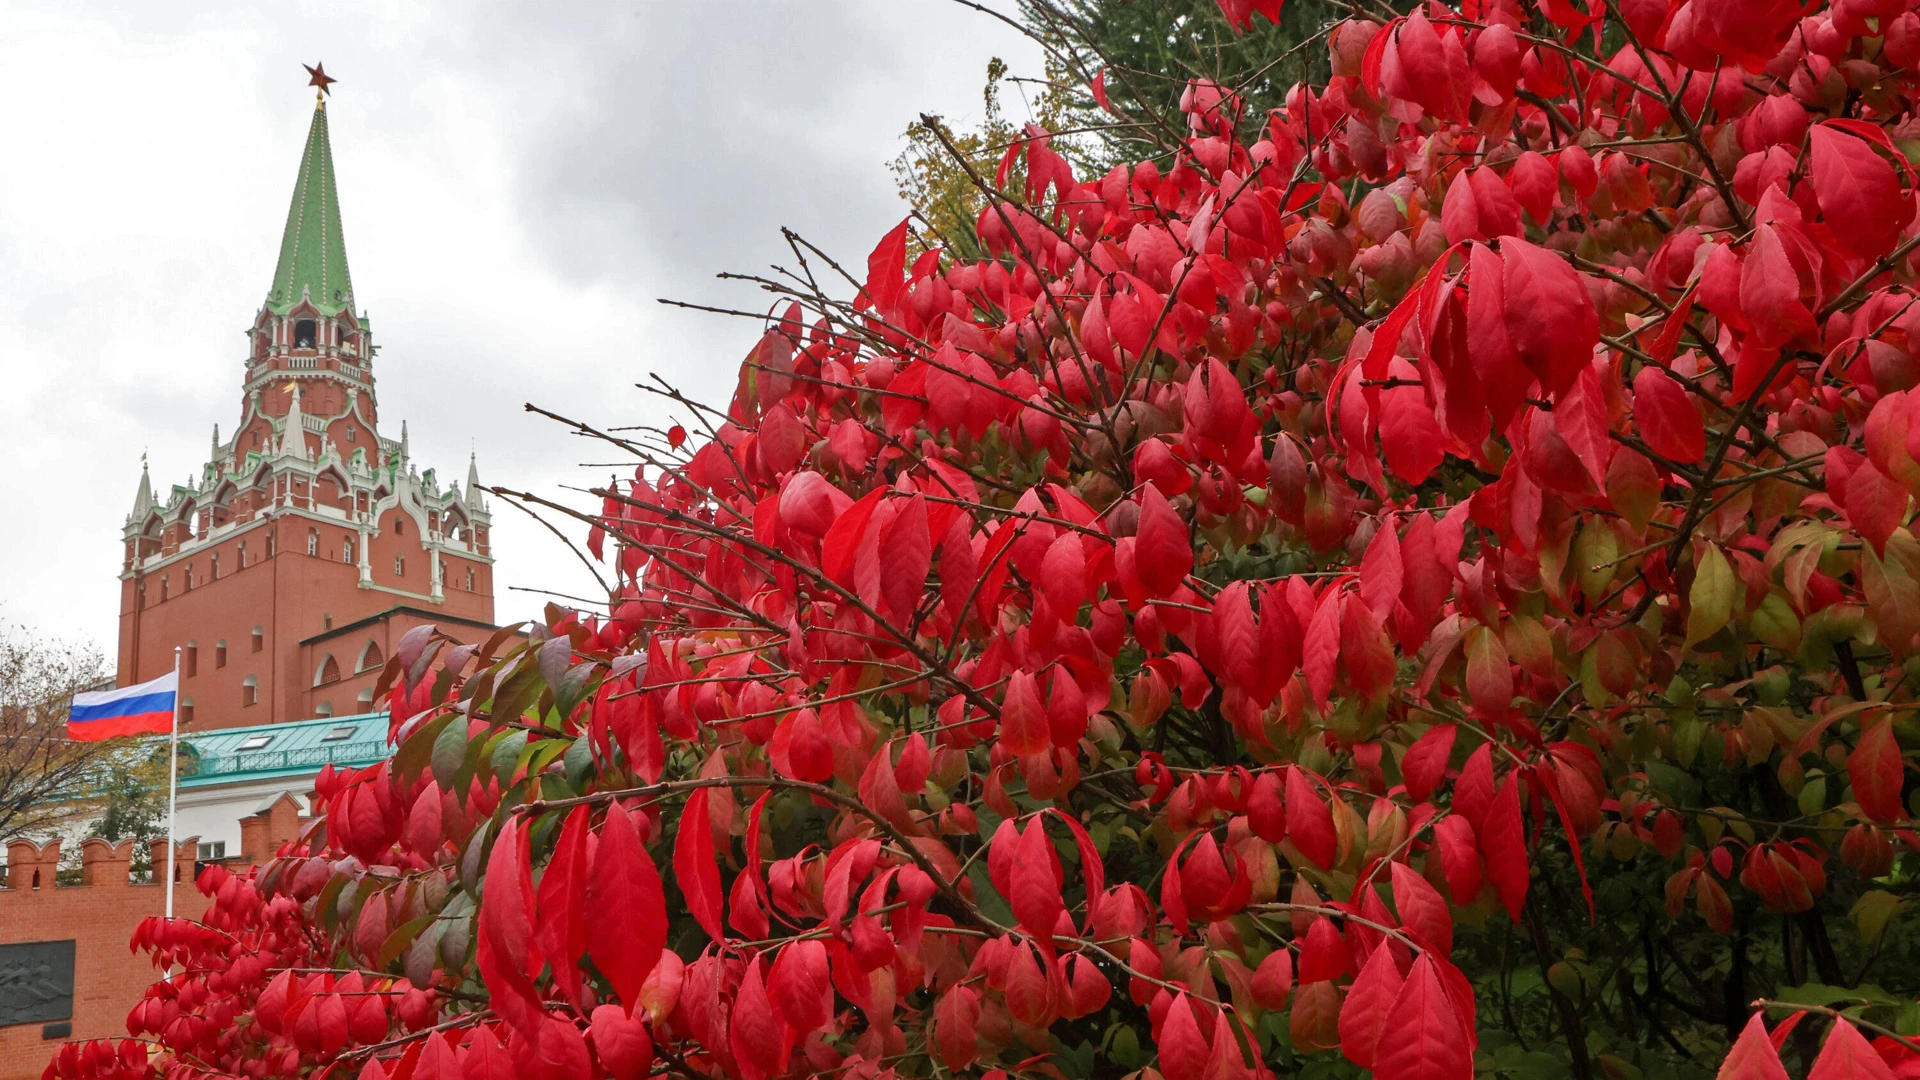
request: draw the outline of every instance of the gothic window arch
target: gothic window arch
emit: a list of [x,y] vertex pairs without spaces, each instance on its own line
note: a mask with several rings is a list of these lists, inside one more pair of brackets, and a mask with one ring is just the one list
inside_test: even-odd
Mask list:
[[331,684],[340,680],[341,674],[339,666],[334,656],[330,652],[324,658],[317,669],[313,685],[317,687]]
[[364,646],[355,670],[364,671],[380,666],[384,663],[384,654],[377,640],[369,639]]

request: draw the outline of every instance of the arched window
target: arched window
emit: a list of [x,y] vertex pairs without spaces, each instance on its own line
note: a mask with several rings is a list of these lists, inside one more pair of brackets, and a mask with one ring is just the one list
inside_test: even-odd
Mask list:
[[396,555],[395,557],[394,572],[396,576],[404,576],[405,572],[404,556]]
[[194,704],[192,698],[183,698],[180,702],[178,712],[179,723],[183,727],[187,727],[192,724],[194,713]]
[[339,681],[341,677],[339,666],[333,655],[329,653],[324,658],[317,670],[313,686],[319,687]]
[[356,701],[358,711],[364,713],[372,711],[373,700],[374,696],[371,688],[363,688],[358,695]]
[[307,552],[310,556],[318,554],[319,536],[317,528],[310,528],[308,537]]
[[251,706],[257,703],[258,681],[256,675],[250,674],[244,678],[242,685],[242,707]]
[[314,716],[317,718],[324,718],[333,716],[333,708],[330,702],[321,702],[314,708]]
[[341,556],[342,563],[350,563],[354,561],[352,537],[346,537],[342,539]]
[[474,567],[468,566],[465,572],[465,590],[471,592],[475,590],[475,578]]
[[405,536],[404,522],[404,518],[396,514],[394,521],[394,536]]
[[169,575],[163,573],[161,580],[161,597],[162,603],[170,598],[170,586]]
[[264,637],[263,628],[258,625],[252,629],[251,640],[251,652],[257,653],[263,650],[264,642]]
[[297,320],[295,325],[294,348],[311,348],[315,347],[317,332],[317,326],[315,321],[310,319]]
[[219,574],[219,557],[217,552],[213,552],[210,557],[210,580],[218,580]]
[[183,650],[183,674],[188,677],[196,676],[197,672],[197,641],[189,640]]
[[382,649],[377,641],[369,639],[363,648],[357,667],[357,671],[365,671],[379,666],[384,663],[384,657]]
[[216,642],[215,651],[215,665],[216,669],[223,668],[227,660],[227,643],[225,639],[221,639]]

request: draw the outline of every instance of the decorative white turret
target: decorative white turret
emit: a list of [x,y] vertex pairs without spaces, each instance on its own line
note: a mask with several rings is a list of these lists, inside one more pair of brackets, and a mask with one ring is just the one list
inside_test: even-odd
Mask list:
[[481,496],[481,487],[477,469],[477,453],[470,453],[470,461],[465,490],[465,505],[470,513],[487,514],[485,504]]
[[143,454],[142,473],[133,508],[128,521],[138,521],[154,509],[154,501],[149,472]]
[[284,416],[280,450],[280,454],[294,456],[302,460],[309,460],[304,427],[304,418],[301,407],[301,390],[297,382],[293,388],[291,402],[288,413]]

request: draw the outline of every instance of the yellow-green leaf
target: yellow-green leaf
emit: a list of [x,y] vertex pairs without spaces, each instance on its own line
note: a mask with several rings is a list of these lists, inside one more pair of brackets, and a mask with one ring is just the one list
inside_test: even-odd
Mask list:
[[1887,925],[1902,903],[1899,897],[1883,890],[1872,890],[1864,894],[1855,902],[1849,914],[1867,944],[1877,943],[1884,932]]
[[1707,543],[1699,548],[1694,579],[1689,595],[1689,611],[1685,647],[1689,648],[1711,636],[1726,625],[1731,616],[1737,581],[1733,569],[1717,545]]

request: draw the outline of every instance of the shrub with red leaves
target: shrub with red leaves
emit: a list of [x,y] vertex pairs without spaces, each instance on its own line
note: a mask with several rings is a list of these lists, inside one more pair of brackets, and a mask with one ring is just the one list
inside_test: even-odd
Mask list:
[[[851,297],[792,285],[747,357],[732,402],[655,436],[596,435],[639,460],[590,513],[525,493],[499,494],[569,515],[616,578],[604,613],[565,611],[475,648],[416,630],[389,661],[394,759],[321,779],[317,832],[254,876],[202,878],[216,902],[206,926],[151,925],[138,942],[178,969],[130,1017],[136,1043],[63,1048],[48,1076],[197,1075],[483,1078],[1107,1075],[1148,1067],[1167,1080],[1252,1080],[1286,1070],[1370,1069],[1379,1080],[1505,1075],[1676,1075],[1731,1046],[1721,1077],[1783,1077],[1782,1048],[1825,1077],[1920,1075],[1896,1002],[1859,982],[1910,894],[1920,549],[1907,519],[1920,484],[1920,312],[1912,286],[1920,17],[1905,0],[1780,5],[1753,0],[1479,0],[1331,28],[1332,78],[1251,124],[1229,88],[1192,83],[1166,156],[1084,177],[1037,127],[1010,146],[977,227],[987,258],[909,257],[905,224],[882,239]],[[1796,986],[1804,1010],[1768,1031],[1765,985]],[[1279,4],[1222,3],[1242,26]]]

